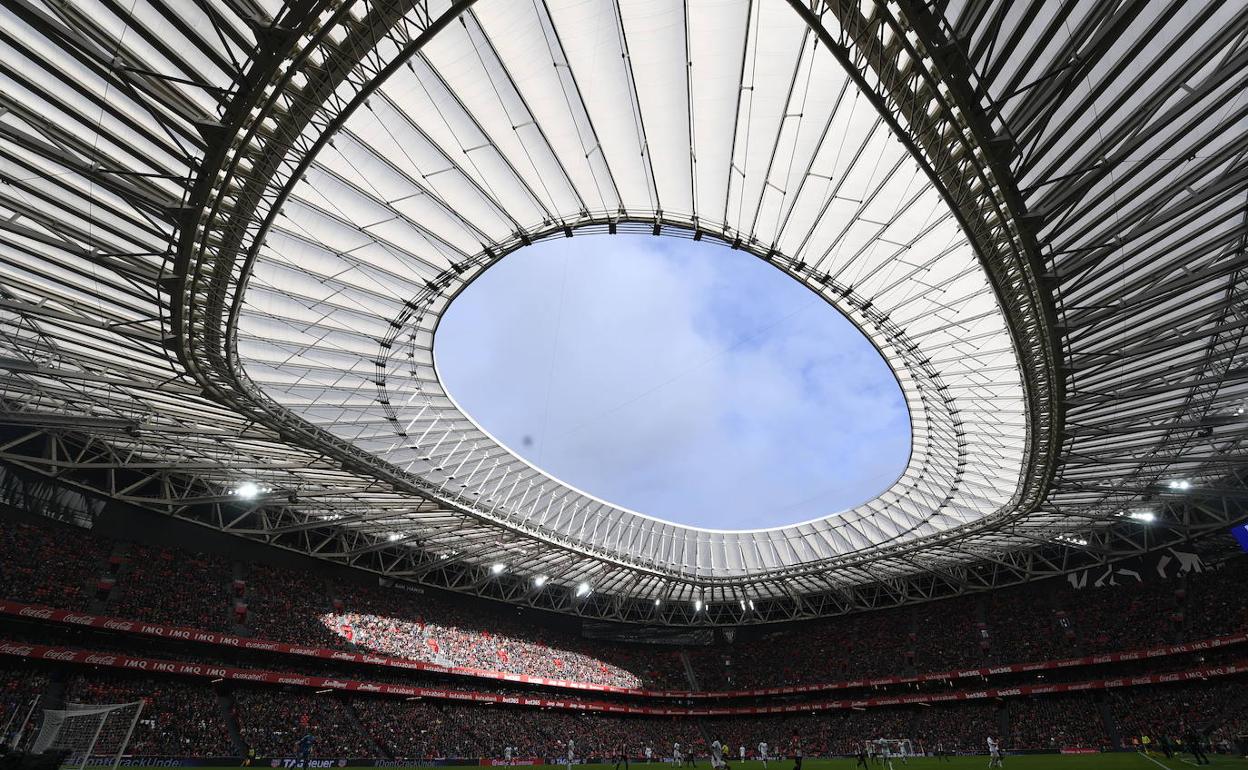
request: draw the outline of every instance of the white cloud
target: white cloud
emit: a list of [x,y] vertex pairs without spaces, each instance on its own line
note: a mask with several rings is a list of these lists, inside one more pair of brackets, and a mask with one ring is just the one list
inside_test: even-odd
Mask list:
[[515,253],[487,272],[452,305],[438,334],[437,353],[441,375],[462,407],[509,446],[559,478],[610,501],[662,518],[723,529],[775,526],[827,514],[866,500],[885,488],[904,467],[909,449],[909,424],[899,389],[878,354],[845,318],[802,287],[752,256],[717,246],[638,236],[580,236],[540,244]]

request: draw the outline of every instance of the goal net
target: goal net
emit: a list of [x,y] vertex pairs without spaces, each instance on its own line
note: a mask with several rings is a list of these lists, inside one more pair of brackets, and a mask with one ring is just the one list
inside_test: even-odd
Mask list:
[[909,757],[916,756],[911,739],[881,738],[867,741],[866,745],[867,753],[878,756],[903,757]]
[[44,709],[41,727],[30,749],[36,754],[63,752],[62,766],[82,769],[87,766],[116,768],[130,740],[142,710],[142,700],[131,703],[102,705],[70,704],[60,710]]
[[0,748],[15,753],[19,753],[29,735],[28,727],[42,696],[37,695],[24,699],[15,699],[7,701],[0,700],[0,713],[3,717],[3,724],[0,728]]

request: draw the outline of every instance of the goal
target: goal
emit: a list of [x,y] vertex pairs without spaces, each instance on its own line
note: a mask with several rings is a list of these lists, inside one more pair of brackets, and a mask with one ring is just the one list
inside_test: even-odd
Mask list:
[[87,766],[116,768],[131,738],[142,711],[143,701],[129,703],[96,705],[70,703],[63,709],[45,709],[40,729],[31,747],[32,753],[39,754],[60,752],[66,754],[61,763],[62,767],[83,769]]
[[8,703],[9,713],[3,726],[0,730],[0,748],[14,753],[20,753],[28,734],[28,729],[42,696],[36,695],[28,699],[15,701]]
[[868,753],[878,756],[887,754],[891,757],[916,757],[911,739],[882,738],[865,741],[865,747]]

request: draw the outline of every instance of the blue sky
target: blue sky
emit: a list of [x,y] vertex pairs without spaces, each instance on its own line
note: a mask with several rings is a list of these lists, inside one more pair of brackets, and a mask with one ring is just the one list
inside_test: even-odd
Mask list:
[[608,501],[666,520],[715,529],[753,529],[800,522],[847,508],[877,495],[900,474],[909,456],[910,426],[902,395],[885,361],[847,319],[795,281],[753,256],[714,244],[640,235],[581,235],[538,243],[507,256],[478,279],[448,308],[435,339],[435,355],[447,390],[477,422],[526,459],[567,482]]

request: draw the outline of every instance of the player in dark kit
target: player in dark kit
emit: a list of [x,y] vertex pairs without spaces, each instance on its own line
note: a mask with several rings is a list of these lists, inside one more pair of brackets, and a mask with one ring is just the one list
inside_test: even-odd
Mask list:
[[1211,764],[1203,749],[1202,742],[1203,744],[1202,736],[1195,730],[1186,730],[1184,737],[1188,752],[1191,753],[1197,765],[1207,764]]
[[856,767],[868,768],[867,759],[867,753],[864,746],[860,746],[857,751],[856,756]]
[[802,770],[803,751],[799,734],[794,731],[792,738],[792,753],[794,760],[793,770]]
[[313,746],[316,740],[314,736],[309,733],[303,736],[297,743],[298,759],[300,767],[304,770],[308,769]]
[[628,770],[629,764],[627,747],[622,743],[617,746],[615,755],[614,770],[620,770],[621,764],[625,770]]

